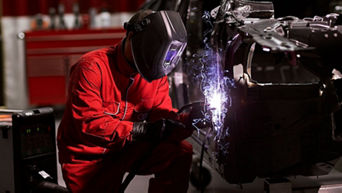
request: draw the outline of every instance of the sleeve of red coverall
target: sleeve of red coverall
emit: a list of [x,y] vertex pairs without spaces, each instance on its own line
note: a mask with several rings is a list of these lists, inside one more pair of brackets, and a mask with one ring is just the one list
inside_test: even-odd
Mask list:
[[178,120],[177,112],[178,110],[173,108],[171,99],[169,95],[169,85],[167,77],[168,76],[164,76],[160,81],[158,87],[157,93],[154,101],[153,108],[150,115],[150,121],[155,121],[164,118],[175,120]]
[[101,146],[105,148],[110,145],[114,145],[121,149],[125,143],[125,141],[130,139],[130,132],[133,126],[133,123],[128,121],[122,121],[104,113],[104,110],[100,90],[103,79],[102,78],[102,73],[100,67],[95,63],[91,64],[83,62],[78,65],[74,71],[71,78],[71,88],[70,86],[71,97],[72,113],[74,120],[74,124],[81,132],[82,137],[84,138],[85,143],[90,143],[90,145]]

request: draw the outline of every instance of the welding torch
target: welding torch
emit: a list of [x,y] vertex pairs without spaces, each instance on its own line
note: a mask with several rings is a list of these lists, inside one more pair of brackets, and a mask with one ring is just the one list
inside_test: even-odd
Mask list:
[[206,112],[210,112],[208,108],[209,106],[202,101],[198,101],[198,102],[191,103],[183,106],[184,107],[181,107],[177,113],[177,114],[181,116],[184,115],[188,116],[189,122],[191,122],[191,125],[197,130],[199,130],[210,126],[211,124],[211,116]]
[[[155,147],[158,145],[159,141],[155,141],[157,142],[152,143],[150,148],[132,167],[132,169],[121,184],[119,189],[119,193],[124,193],[124,192],[131,181],[132,181],[136,174],[139,170],[143,162],[148,159],[148,158],[152,153]],[[197,102],[190,104],[186,105],[179,110],[177,114],[181,116],[183,115],[188,116],[188,118],[192,125],[194,120],[198,120],[203,114],[202,115],[203,110],[202,110],[204,103],[202,102]],[[193,127],[197,128],[197,125]]]
[[[212,126],[211,115],[210,113],[212,109],[210,109],[208,104],[204,104],[206,103],[199,101],[201,102],[197,102],[189,104],[188,104],[182,107],[178,112],[179,115],[184,114],[188,114],[190,120],[193,127],[194,128],[198,131],[205,128]],[[207,149],[207,147],[206,143],[208,139],[210,131],[210,129],[206,132],[206,136],[203,140],[201,144],[200,158],[199,163],[198,174],[198,179],[202,181],[203,175],[203,165],[204,153]],[[205,186],[201,186],[201,192],[203,193],[204,191]]]

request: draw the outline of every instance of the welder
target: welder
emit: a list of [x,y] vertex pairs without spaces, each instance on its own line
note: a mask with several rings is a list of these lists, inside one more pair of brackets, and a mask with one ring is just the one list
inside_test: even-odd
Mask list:
[[149,183],[148,193],[185,193],[188,187],[189,171],[192,159],[192,146],[184,140],[192,134],[191,120],[188,115],[177,114],[177,110],[172,107],[167,76],[178,63],[185,48],[187,39],[185,27],[178,13],[171,11],[159,11],[143,10],[135,14],[124,26],[127,31],[126,35],[121,42],[114,46],[93,51],[82,56],[76,64],[72,67],[69,81],[67,101],[64,114],[58,130],[58,136],[59,160],[61,164],[64,179],[69,190],[74,193],[85,193],[90,192],[113,193],[118,191],[125,173],[130,172],[133,166],[139,162],[139,168],[135,172],[140,175],[154,174]]

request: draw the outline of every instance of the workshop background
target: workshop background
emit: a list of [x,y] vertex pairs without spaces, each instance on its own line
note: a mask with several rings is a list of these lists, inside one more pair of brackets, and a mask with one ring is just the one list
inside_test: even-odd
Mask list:
[[[2,92],[2,104],[9,108],[24,108],[30,105],[28,98],[28,91],[25,68],[25,40],[18,37],[19,33],[23,32],[40,30],[44,30],[48,36],[51,22],[48,14],[55,14],[56,23],[55,30],[66,28],[70,30],[79,28],[81,24],[84,30],[90,29],[109,28],[120,28],[123,22],[130,17],[132,12],[136,11],[143,2],[143,0],[129,1],[120,0],[113,3],[113,1],[101,0],[72,1],[68,0],[61,1],[55,0],[33,0],[35,1],[23,0],[14,1],[8,0],[2,1],[2,16],[1,20],[3,57],[2,64],[3,75]],[[75,13],[79,12],[79,22],[83,19],[83,23],[75,24]],[[59,14],[63,14],[64,24],[59,20]],[[44,89],[38,92],[44,93]],[[43,81],[38,84],[45,84]]]
[[[70,30],[81,28],[86,29],[120,28],[125,21],[147,1],[143,0],[131,0],[127,1],[121,0],[114,1],[106,0],[85,0],[81,1],[73,0],[3,0],[1,4],[1,47],[2,51],[1,70],[0,76],[2,81],[0,85],[0,104],[10,108],[26,108],[33,105],[44,105],[44,102],[30,102],[29,94],[36,94],[28,92],[29,86],[26,78],[31,76],[26,70],[27,62],[25,57],[26,51],[24,34],[22,32],[40,31],[43,30],[47,33],[41,33],[48,36],[50,32],[49,28],[61,29],[66,28]],[[295,15],[301,18],[308,16],[320,15],[327,14],[333,1],[324,1],[320,0],[312,1],[303,0],[298,2],[293,0],[287,1],[273,0],[275,8],[275,13],[276,17],[288,15]],[[218,5],[220,1],[214,0],[212,1],[204,1],[204,5],[205,9],[211,9]],[[48,83],[42,82],[38,83],[47,85],[40,88],[46,88]],[[57,100],[52,102],[60,104],[62,99]],[[60,13],[64,19],[63,24],[60,20]],[[54,19],[52,28],[51,21],[52,16]],[[56,76],[63,76],[59,74],[52,74]],[[44,94],[44,90],[38,91]],[[191,3],[196,4],[197,0]],[[87,33],[86,30],[80,33]],[[61,95],[59,90],[56,93]],[[64,45],[58,45],[59,48]],[[64,53],[66,56],[70,53]],[[77,23],[75,16],[77,15]],[[62,89],[61,86],[57,88]],[[38,92],[34,89],[32,91]]]
[[[1,24],[0,47],[0,105],[4,109],[17,110],[49,107],[53,107],[55,118],[55,125],[57,129],[63,110],[69,69],[82,54],[91,50],[112,45],[115,41],[120,41],[124,34],[122,26],[131,16],[145,4],[156,0],[12,0],[2,0],[0,4],[0,20]],[[338,158],[321,167],[330,171],[329,175],[304,177],[305,176],[291,176],[292,187],[294,192],[318,193],[329,193],[342,192],[342,159]],[[291,0],[273,0],[276,18],[291,15],[301,18],[327,14],[333,11],[342,14],[342,1],[334,0],[303,0],[299,1]],[[271,190],[265,190],[265,178],[256,178],[252,183],[240,184],[230,184],[205,162],[203,166],[209,170],[211,178],[204,192],[208,193],[245,192],[257,193]],[[194,8],[193,13],[186,16],[188,19],[195,15],[201,17],[204,10],[208,11],[220,5],[220,0],[188,0],[188,4],[197,5],[203,9],[197,12]],[[149,176],[136,176],[127,189],[127,193],[137,192],[142,193],[147,192]],[[186,98],[179,98],[180,93],[187,96],[190,101],[194,101],[200,96],[196,92],[188,93],[184,90],[171,90],[171,94],[175,102],[175,106],[179,107],[189,102]],[[178,85],[184,83],[183,74],[176,71],[173,77],[175,88],[180,89]],[[203,40],[190,37],[192,51],[200,48]],[[189,193],[202,192],[199,188],[190,183]],[[58,184],[65,187],[58,163]],[[196,29],[190,32],[197,32],[193,36],[202,37],[202,31]],[[175,4],[180,6],[182,1],[178,0]],[[278,184],[285,187],[287,182]],[[0,172],[0,175],[6,176],[6,173]],[[183,9],[182,11],[190,11],[190,9]],[[1,180],[7,177],[0,177]]]

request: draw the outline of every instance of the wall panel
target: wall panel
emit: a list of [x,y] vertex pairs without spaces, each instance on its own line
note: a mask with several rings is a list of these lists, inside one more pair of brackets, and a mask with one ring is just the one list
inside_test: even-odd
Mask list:
[[40,13],[47,14],[50,7],[57,9],[59,3],[64,4],[66,13],[72,13],[72,8],[74,3],[79,3],[81,13],[88,13],[89,8],[94,7],[100,12],[102,9],[106,9],[113,13],[114,12],[133,12],[137,10],[146,0],[2,0],[3,12],[3,16],[29,16],[34,15]]

